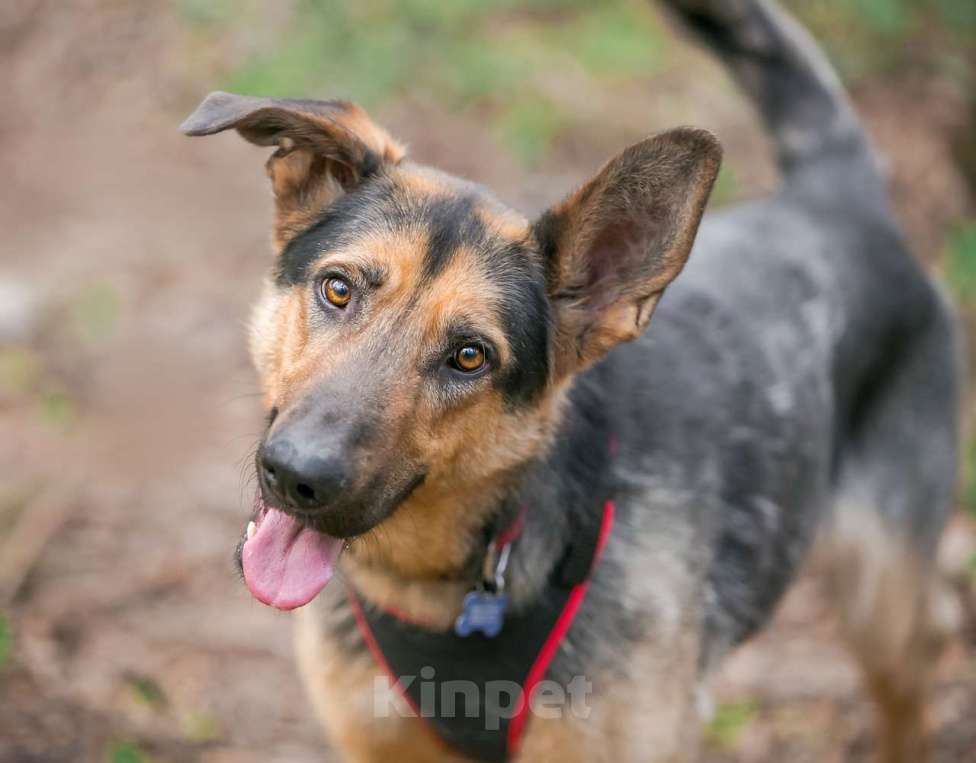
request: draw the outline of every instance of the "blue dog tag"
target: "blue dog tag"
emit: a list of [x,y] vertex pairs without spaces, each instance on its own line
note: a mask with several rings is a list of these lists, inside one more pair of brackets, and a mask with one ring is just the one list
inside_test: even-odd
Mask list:
[[500,593],[494,593],[481,589],[471,591],[464,596],[462,614],[457,618],[454,628],[457,636],[466,637],[474,632],[479,631],[489,638],[497,636],[502,630],[507,606],[507,596]]

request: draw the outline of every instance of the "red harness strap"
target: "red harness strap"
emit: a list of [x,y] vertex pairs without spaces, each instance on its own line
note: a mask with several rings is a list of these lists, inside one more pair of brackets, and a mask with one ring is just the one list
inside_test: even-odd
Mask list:
[[[557,620],[531,668],[523,684],[515,715],[509,725],[507,739],[509,756],[513,757],[517,754],[527,719],[527,714],[535,688],[542,679],[558,651],[559,646],[566,635],[588,591],[590,580],[589,575],[585,580],[575,585]],[[614,503],[608,500],[605,505],[598,539],[590,570],[591,574],[600,557],[612,529],[614,516]]]

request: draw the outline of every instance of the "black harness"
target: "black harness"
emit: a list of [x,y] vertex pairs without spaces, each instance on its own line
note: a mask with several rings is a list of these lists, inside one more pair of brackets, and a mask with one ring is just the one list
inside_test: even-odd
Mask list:
[[[572,541],[537,600],[524,611],[504,613],[504,570],[467,595],[465,610],[454,630],[433,631],[400,615],[365,603],[347,583],[347,595],[360,632],[375,659],[387,674],[393,686],[421,720],[450,748],[472,759],[489,763],[503,763],[515,757],[524,731],[534,690],[546,674],[586,595],[591,573],[613,526],[614,504],[607,500],[601,513],[584,527],[575,528]],[[498,535],[488,549],[496,564],[506,558],[522,526],[517,521],[516,527]],[[493,607],[501,610],[502,621],[493,622]]]

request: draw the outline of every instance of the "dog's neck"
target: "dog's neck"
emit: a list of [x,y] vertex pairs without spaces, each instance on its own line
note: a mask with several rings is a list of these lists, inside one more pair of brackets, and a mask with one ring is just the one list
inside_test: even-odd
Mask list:
[[[445,628],[458,616],[464,594],[479,580],[481,565],[489,543],[515,504],[517,491],[508,477],[506,481],[495,479],[479,484],[438,491],[437,485],[428,486],[377,530],[356,540],[342,557],[342,569],[348,580],[364,598],[376,605],[402,612],[411,618]],[[534,528],[526,527],[526,532],[534,532]]]
[[515,606],[527,604],[541,592],[569,542],[574,514],[591,514],[601,507],[600,485],[607,470],[609,432],[601,402],[586,388],[574,391],[555,436],[544,453],[515,472],[486,478],[473,485],[447,481],[425,484],[410,502],[373,532],[356,540],[342,559],[342,569],[349,582],[365,599],[378,606],[393,609],[435,628],[447,628],[460,613],[463,597],[479,580],[487,544],[524,508],[524,526],[509,563],[508,592]]

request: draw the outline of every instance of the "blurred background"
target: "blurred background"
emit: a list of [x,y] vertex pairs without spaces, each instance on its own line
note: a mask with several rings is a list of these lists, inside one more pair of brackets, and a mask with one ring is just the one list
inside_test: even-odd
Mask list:
[[[216,0],[8,0],[0,6],[0,538],[0,761],[218,762],[327,761],[323,740],[304,702],[292,662],[288,617],[254,603],[236,577],[231,555],[251,505],[250,452],[261,426],[255,381],[245,353],[244,324],[269,260],[270,197],[263,170],[264,152],[231,135],[191,141],[176,133],[178,123],[211,88],[266,95],[343,96],[361,102],[420,159],[491,185],[508,201],[532,212],[557,199],[622,147],[652,132],[682,123],[710,128],[723,139],[727,157],[711,206],[763,194],[777,183],[768,145],[753,115],[714,60],[673,35],[657,8],[637,0],[294,0],[271,2]],[[976,3],[960,0],[791,0],[832,56],[886,162],[895,204],[915,252],[946,281],[976,342]],[[770,629],[732,658],[719,680],[716,717],[706,730],[707,762],[867,760],[874,745],[870,712],[818,591],[816,575],[809,572],[791,594]],[[932,707],[938,761],[976,761],[976,445],[969,445],[958,513],[942,550],[946,575],[960,595],[960,627],[941,663]]]

